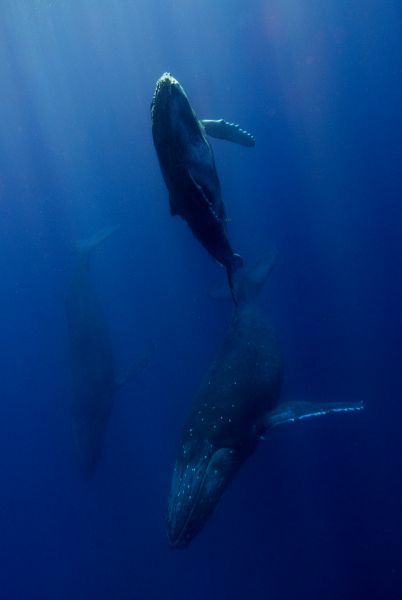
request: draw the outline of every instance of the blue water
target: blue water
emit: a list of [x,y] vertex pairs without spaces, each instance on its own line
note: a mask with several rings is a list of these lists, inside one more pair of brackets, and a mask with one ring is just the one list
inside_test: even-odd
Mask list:
[[[113,599],[235,600],[244,598],[353,600],[402,598],[402,193],[401,174],[402,152],[402,8],[399,0],[254,0],[244,1],[182,0],[3,0],[0,7],[0,366],[0,600]],[[179,218],[172,218],[151,138],[149,108],[156,79],[168,69],[183,83],[199,116],[237,121],[257,137],[252,150],[213,140],[234,246],[248,261],[275,247],[278,262],[259,302],[275,324],[285,356],[285,398],[309,400],[365,400],[365,413],[312,420],[273,431],[241,471],[208,524],[186,551],[170,550],[165,532],[167,496],[180,428],[193,395],[219,347],[231,315],[231,307],[213,303],[207,291],[224,276]],[[110,326],[118,369],[123,370],[154,343],[156,349],[149,366],[116,397],[101,463],[92,481],[83,480],[75,457],[70,415],[71,387],[64,301],[72,266],[74,242],[112,224],[120,230],[93,255],[93,277]]]

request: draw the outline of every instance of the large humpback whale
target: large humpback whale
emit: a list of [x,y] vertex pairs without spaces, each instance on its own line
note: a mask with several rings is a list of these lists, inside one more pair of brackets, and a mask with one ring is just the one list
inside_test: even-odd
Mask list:
[[116,374],[111,340],[107,324],[92,281],[90,269],[90,257],[93,250],[114,232],[116,228],[109,228],[100,232],[91,239],[78,245],[77,250],[78,254],[65,302],[69,340],[72,381],[72,404],[71,409],[75,440],[79,462],[84,475],[87,479],[93,475],[101,457],[105,434],[112,407],[114,397],[119,388],[145,364],[142,359],[132,367],[127,374],[119,378]]
[[157,82],[151,106],[152,130],[153,138],[163,177],[169,192],[170,211],[172,215],[179,215],[187,222],[195,236],[218,262],[226,268],[230,288],[235,301],[233,274],[242,263],[241,257],[234,253],[227,235],[225,209],[222,198],[220,185],[212,149],[208,141],[206,134],[247,146],[254,146],[254,138],[235,124],[229,123],[222,119],[200,121],[196,116],[183,88],[177,80],[166,72]]
[[331,403],[289,402],[279,403],[283,374],[283,364],[280,348],[274,332],[269,322],[254,302],[270,270],[272,263],[271,257],[265,257],[254,268],[244,272],[238,283],[237,293],[239,304],[235,312],[218,357],[211,367],[195,398],[183,428],[174,469],[168,506],[167,526],[169,539],[172,546],[181,547],[188,545],[210,516],[227,486],[240,467],[256,448],[264,433],[280,424],[329,413],[358,411],[363,408],[362,403],[335,402]]

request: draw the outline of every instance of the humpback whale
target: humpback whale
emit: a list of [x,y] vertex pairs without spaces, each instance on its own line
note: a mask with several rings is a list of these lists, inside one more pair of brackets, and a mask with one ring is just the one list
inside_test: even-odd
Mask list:
[[[170,544],[178,548],[187,546],[207,521],[228,485],[240,467],[253,452],[266,432],[278,425],[310,417],[332,413],[357,411],[363,408],[363,403],[343,402],[318,403],[297,401],[280,402],[283,373],[283,361],[278,341],[271,325],[263,313],[256,305],[255,301],[271,269],[273,262],[272,256],[266,256],[252,268],[243,270],[242,279],[238,278],[237,292],[238,304],[218,355],[208,372],[195,397],[183,427],[173,474],[168,504],[167,531]],[[222,291],[214,295],[222,300]]]
[[215,120],[198,120],[183,88],[177,80],[168,73],[164,73],[157,82],[151,105],[152,134],[163,177],[169,193],[170,210],[172,215],[180,215],[189,225],[194,235],[218,263],[226,268],[229,284],[234,301],[236,302],[233,280],[233,274],[242,264],[242,258],[233,251],[227,235],[225,210],[213,152],[206,134],[246,146],[254,146],[254,138],[236,124],[221,119]]
[[119,378],[116,374],[111,340],[107,324],[91,279],[90,266],[90,257],[93,250],[110,237],[116,228],[108,228],[100,232],[89,240],[77,245],[78,255],[66,297],[65,304],[68,331],[72,382],[72,400],[71,411],[77,455],[85,479],[92,477],[100,460],[108,421],[110,417],[114,397],[119,388],[143,366],[143,360],[135,364],[127,374]]

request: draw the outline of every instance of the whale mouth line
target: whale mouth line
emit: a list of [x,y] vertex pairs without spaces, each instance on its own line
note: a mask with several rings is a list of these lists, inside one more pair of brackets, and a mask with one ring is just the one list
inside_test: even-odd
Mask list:
[[[229,481],[233,464],[234,450],[227,447],[222,447],[213,451],[208,460],[202,464],[203,472],[195,492],[191,493],[191,504],[187,506],[187,512],[181,511],[183,519],[182,523],[175,536],[171,535],[175,532],[174,524],[169,533],[169,540],[172,547],[184,547],[188,545],[201,526],[208,514],[212,512],[225,486],[225,482]],[[186,482],[185,476],[180,479],[180,485],[184,485]],[[180,486],[176,490],[176,499],[178,498],[177,491],[180,493]],[[177,519],[173,520],[178,524]],[[200,509],[197,514],[197,509]]]
[[205,468],[204,473],[198,487],[191,509],[188,514],[179,532],[174,541],[170,540],[172,546],[175,547],[179,546],[183,539],[184,534],[189,523],[193,515],[195,508],[196,508],[201,491],[204,484],[208,469],[211,462],[211,458],[207,464]]
[[153,114],[155,106],[158,102],[163,90],[167,90],[170,95],[172,92],[172,88],[180,86],[179,82],[169,73],[164,73],[158,80],[156,84],[151,104],[151,110]]

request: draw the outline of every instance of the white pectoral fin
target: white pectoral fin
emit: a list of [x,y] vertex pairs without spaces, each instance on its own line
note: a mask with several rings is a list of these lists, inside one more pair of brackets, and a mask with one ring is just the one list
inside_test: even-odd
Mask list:
[[223,119],[213,120],[206,119],[201,121],[206,133],[210,136],[215,138],[222,139],[241,145],[248,147],[252,147],[255,146],[255,138],[248,132],[240,128],[238,124],[228,122]]
[[320,403],[300,401],[286,402],[281,404],[275,409],[268,413],[266,419],[266,425],[268,429],[279,425],[313,417],[337,413],[342,413],[355,412],[363,410],[364,406],[363,402],[342,402]]

